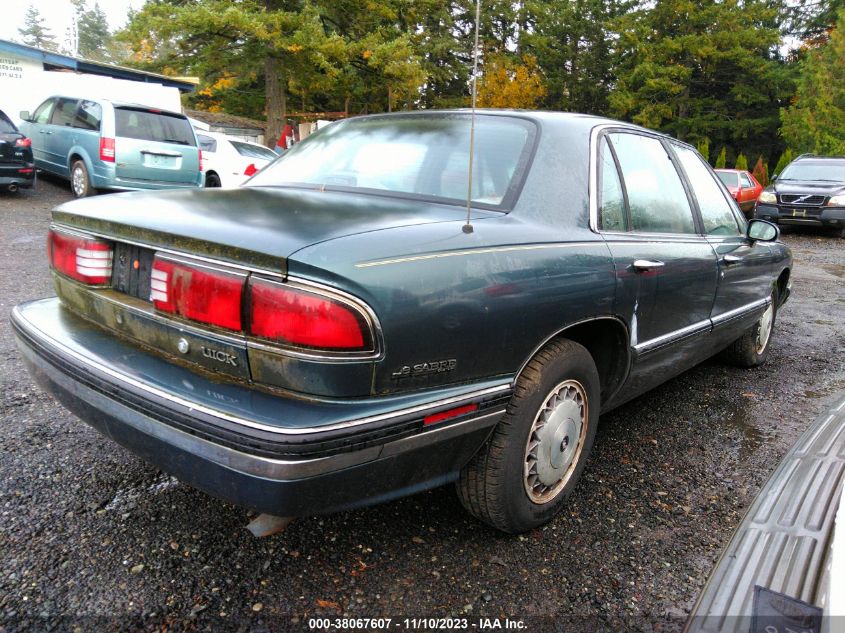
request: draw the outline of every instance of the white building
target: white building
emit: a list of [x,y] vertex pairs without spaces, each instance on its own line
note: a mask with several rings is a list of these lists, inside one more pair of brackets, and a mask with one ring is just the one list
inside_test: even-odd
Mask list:
[[103,63],[85,60],[43,50],[0,39],[0,109],[16,122],[20,121],[20,111],[33,112],[38,105],[49,96],[58,94],[82,98],[103,98],[128,103],[134,103],[174,111],[181,111],[180,93],[193,91],[196,85],[189,81]]

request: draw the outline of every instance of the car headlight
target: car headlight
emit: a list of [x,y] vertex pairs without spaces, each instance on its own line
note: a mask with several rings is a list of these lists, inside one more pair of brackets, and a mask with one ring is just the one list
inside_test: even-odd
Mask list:
[[826,206],[845,206],[845,194],[840,194],[831,197],[828,202]]
[[760,204],[761,203],[773,204],[777,202],[776,195],[774,192],[762,191],[757,200]]

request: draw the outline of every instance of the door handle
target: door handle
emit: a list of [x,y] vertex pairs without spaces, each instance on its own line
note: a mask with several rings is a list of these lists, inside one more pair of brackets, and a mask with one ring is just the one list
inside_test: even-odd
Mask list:
[[737,264],[743,261],[744,257],[733,255],[724,255],[721,260],[726,266]]
[[46,130],[40,130],[40,133],[43,134],[52,134],[52,131]]
[[661,261],[639,259],[634,261],[632,265],[637,272],[642,272],[665,266],[665,263]]

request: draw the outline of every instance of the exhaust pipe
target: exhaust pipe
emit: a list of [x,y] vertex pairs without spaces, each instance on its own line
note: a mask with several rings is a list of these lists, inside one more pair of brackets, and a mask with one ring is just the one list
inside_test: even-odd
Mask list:
[[11,183],[13,184],[8,185],[8,190],[10,193],[14,193],[18,192],[19,188],[17,184],[15,183]]

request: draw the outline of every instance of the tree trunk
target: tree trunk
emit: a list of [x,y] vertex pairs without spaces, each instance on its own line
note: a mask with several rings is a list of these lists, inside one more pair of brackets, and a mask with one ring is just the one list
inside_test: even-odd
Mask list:
[[274,147],[282,131],[286,117],[286,88],[284,78],[280,77],[283,69],[280,59],[267,57],[264,64],[265,68],[265,88],[267,119],[265,142],[269,147]]

